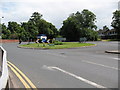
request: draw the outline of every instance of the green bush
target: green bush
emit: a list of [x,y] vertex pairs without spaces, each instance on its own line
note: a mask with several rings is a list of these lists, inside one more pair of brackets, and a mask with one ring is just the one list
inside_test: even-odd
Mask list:
[[54,45],[63,45],[63,43],[57,40],[53,41]]

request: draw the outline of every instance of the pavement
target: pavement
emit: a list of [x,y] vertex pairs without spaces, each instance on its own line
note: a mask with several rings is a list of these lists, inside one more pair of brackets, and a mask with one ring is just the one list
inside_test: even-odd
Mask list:
[[[120,70],[118,66],[119,61],[118,54],[113,54],[105,53],[105,50],[114,51],[112,50],[117,50],[118,46],[118,42],[87,42],[97,44],[97,46],[89,47],[84,47],[73,49],[67,49],[47,50],[43,50],[25,49],[17,48],[18,43],[9,43],[3,44],[3,47],[7,50],[8,56],[8,60],[19,68],[34,84],[37,88],[118,88],[118,71]],[[16,83],[17,85],[17,80]]]
[[116,50],[110,51],[105,50],[107,51],[104,52],[108,53],[119,54],[120,54],[120,51]]
[[9,72],[9,82],[8,80],[9,84],[8,87],[9,85],[9,89],[14,88],[25,88],[22,83],[14,73],[10,68],[8,68]]

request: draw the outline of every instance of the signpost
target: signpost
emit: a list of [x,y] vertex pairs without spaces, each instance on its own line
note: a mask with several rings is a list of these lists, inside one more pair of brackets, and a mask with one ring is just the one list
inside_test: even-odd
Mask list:
[[80,42],[86,42],[87,40],[87,38],[85,37],[81,38],[80,37]]

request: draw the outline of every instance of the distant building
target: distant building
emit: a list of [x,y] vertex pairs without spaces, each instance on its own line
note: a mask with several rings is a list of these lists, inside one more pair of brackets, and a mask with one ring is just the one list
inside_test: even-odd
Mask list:
[[120,0],[118,3],[118,10],[120,10]]
[[100,38],[101,36],[101,39],[117,39],[117,33],[115,29],[108,30],[104,30],[100,29],[101,30],[97,31]]

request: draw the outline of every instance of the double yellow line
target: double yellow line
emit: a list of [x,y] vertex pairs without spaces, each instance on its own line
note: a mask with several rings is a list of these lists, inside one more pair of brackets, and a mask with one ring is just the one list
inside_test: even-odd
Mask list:
[[29,89],[33,89],[37,90],[37,88],[35,86],[26,75],[13,64],[11,62],[7,61],[7,63],[10,68],[15,74],[23,84],[25,87],[25,88],[31,90]]

